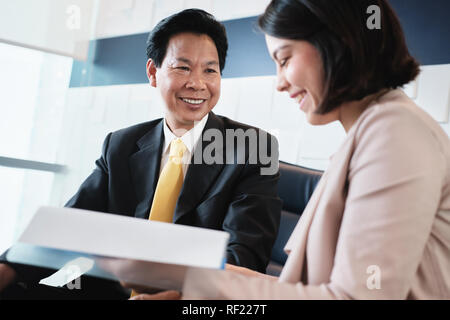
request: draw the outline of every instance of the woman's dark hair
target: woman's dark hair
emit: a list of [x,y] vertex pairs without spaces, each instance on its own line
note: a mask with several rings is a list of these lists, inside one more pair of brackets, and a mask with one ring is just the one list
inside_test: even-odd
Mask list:
[[[409,53],[401,26],[397,16],[386,0],[272,0],[263,15],[259,16],[258,25],[263,32],[274,37],[295,40],[304,40],[310,43],[320,52],[325,72],[325,87],[324,98],[316,113],[323,114],[334,109],[344,102],[357,100],[386,88],[394,89],[400,87],[414,79],[419,74],[419,64]],[[371,5],[376,5],[380,10],[381,29],[369,29],[367,21],[372,15],[366,12]]]
[[222,72],[225,65],[228,44],[225,27],[210,14],[200,9],[187,9],[161,20],[150,33],[147,42],[147,57],[155,62],[156,67],[160,67],[165,57],[168,43],[171,37],[177,34],[187,32],[198,34],[203,34],[207,35],[214,41],[218,54],[220,71]]

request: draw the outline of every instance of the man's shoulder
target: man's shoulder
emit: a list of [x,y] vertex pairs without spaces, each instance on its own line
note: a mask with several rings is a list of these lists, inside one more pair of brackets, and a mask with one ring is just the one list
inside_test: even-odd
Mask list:
[[252,125],[236,121],[224,116],[214,114],[214,116],[218,118],[221,123],[223,124],[223,128],[226,130],[238,130],[240,129],[244,131],[251,130],[249,131],[254,130],[257,132],[266,132],[265,130]]
[[[222,138],[222,146],[225,151],[226,164],[245,164],[256,165],[265,167],[261,173],[265,175],[272,175],[278,173],[278,162],[279,158],[278,149],[278,142],[275,136],[270,134],[258,127],[236,121],[223,116],[215,115],[217,121],[223,130],[221,135],[215,136],[214,142]],[[260,174],[259,170],[256,174]]]
[[110,152],[124,154],[134,153],[137,149],[138,142],[145,136],[150,134],[161,123],[162,119],[157,119],[150,121],[141,123],[117,130],[110,133],[105,140],[105,144]]

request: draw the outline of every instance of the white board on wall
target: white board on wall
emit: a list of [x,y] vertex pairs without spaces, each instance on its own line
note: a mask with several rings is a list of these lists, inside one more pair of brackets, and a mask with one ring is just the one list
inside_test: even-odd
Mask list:
[[450,87],[450,64],[445,64],[443,65],[437,65],[421,66],[421,72],[417,79],[417,97],[415,100],[416,104],[421,107],[426,111],[439,123],[445,123],[449,122]]
[[93,23],[95,1],[89,0],[41,0],[37,1],[21,0],[15,0],[13,1],[2,1],[1,6],[0,31],[0,42],[16,45],[71,57],[80,60],[86,60],[88,51],[88,47]]

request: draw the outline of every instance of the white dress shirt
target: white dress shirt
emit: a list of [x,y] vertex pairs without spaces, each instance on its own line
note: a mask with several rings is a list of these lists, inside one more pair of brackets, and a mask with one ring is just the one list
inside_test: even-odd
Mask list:
[[183,177],[185,177],[188,167],[190,163],[193,152],[200,138],[208,118],[208,114],[199,121],[195,123],[194,127],[188,131],[180,137],[176,137],[170,129],[167,124],[166,119],[164,119],[163,134],[164,132],[164,140],[163,151],[161,156],[161,160],[160,173],[169,159],[170,143],[175,139],[180,138],[186,147],[186,150],[183,155],[182,162]]

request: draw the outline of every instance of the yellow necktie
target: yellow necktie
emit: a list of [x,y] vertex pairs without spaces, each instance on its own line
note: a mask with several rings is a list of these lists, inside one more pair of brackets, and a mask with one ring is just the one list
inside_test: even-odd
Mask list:
[[[149,220],[161,221],[171,223],[173,220],[173,216],[178,197],[183,183],[182,158],[186,148],[183,142],[179,139],[176,139],[171,142],[170,148],[169,159],[165,165],[159,177],[152,205],[149,216]],[[130,296],[132,297],[138,294],[133,290]]]
[[169,159],[165,165],[160,175],[157,185],[149,217],[149,220],[167,222],[172,223],[175,208],[180,191],[183,183],[182,158],[186,148],[183,142],[179,139],[176,139],[171,142],[170,148]]

